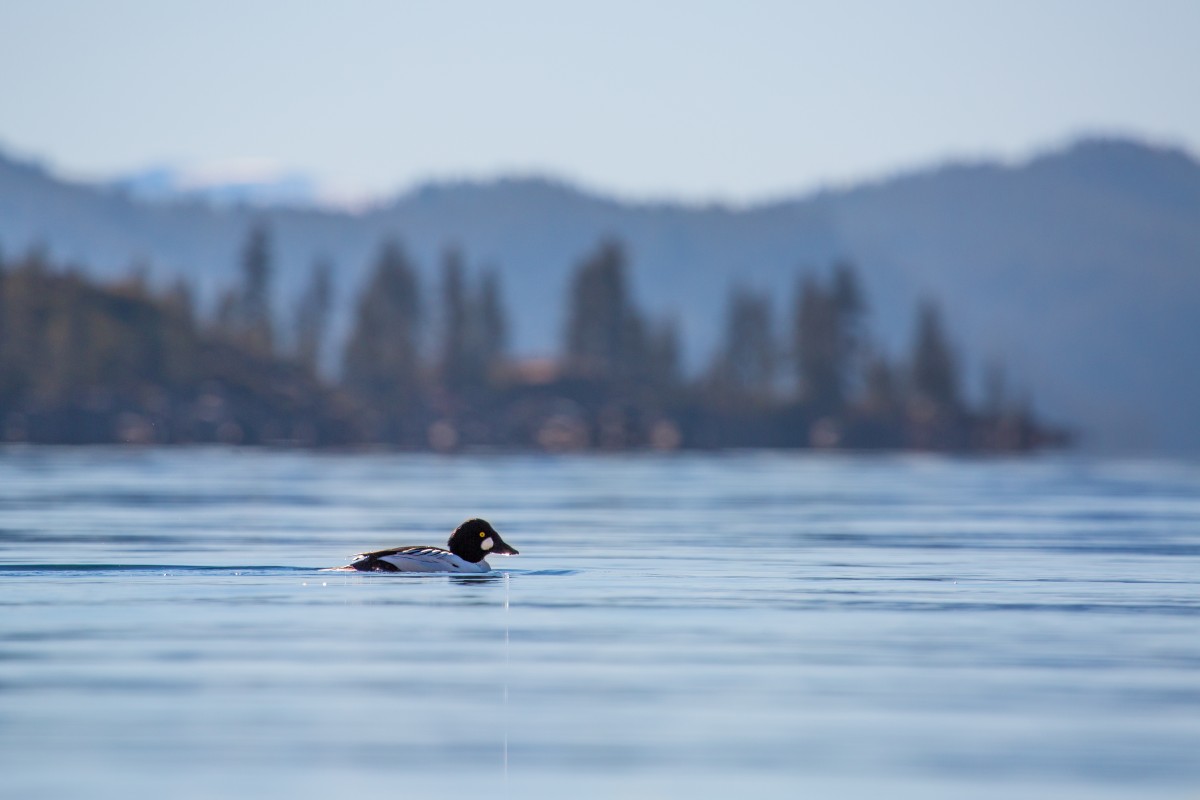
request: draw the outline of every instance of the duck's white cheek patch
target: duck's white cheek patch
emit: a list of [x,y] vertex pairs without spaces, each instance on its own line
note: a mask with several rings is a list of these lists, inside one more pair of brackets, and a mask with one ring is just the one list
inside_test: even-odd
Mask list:
[[481,548],[485,551],[490,551],[494,545],[494,540],[490,537],[483,540],[480,544]]

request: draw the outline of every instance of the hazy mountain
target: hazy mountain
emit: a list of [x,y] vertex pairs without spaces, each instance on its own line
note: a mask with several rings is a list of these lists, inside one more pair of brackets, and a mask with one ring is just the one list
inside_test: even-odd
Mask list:
[[431,279],[444,246],[459,242],[472,265],[493,264],[501,268],[516,348],[525,354],[554,352],[558,342],[566,281],[572,265],[604,235],[617,235],[629,245],[635,289],[644,307],[679,319],[693,364],[706,360],[723,322],[725,292],[733,281],[768,290],[778,299],[778,320],[786,320],[796,275],[802,269],[825,269],[838,257],[858,263],[871,302],[874,333],[888,351],[901,356],[908,345],[913,304],[924,293],[940,299],[973,379],[986,358],[1001,358],[1016,384],[1031,391],[1038,408],[1055,420],[1079,425],[1094,446],[1200,452],[1200,171],[1200,164],[1184,152],[1120,140],[1092,140],[1015,165],[984,163],[941,166],[850,188],[745,209],[622,203],[542,179],[431,185],[359,214],[330,211],[217,207],[200,202],[150,204],[111,189],[61,182],[39,168],[0,159],[0,243],[9,254],[39,243],[104,275],[121,274],[140,260],[157,280],[183,272],[195,280],[204,298],[236,279],[237,252],[252,220],[267,217],[276,236],[280,308],[288,312],[316,254],[335,259],[343,310],[348,309],[381,239],[400,237]]

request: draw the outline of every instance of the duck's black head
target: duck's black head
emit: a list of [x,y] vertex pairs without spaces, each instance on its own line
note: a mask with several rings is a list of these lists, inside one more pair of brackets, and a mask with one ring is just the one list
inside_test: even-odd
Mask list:
[[488,522],[481,519],[470,519],[460,525],[449,538],[448,548],[452,553],[469,562],[476,563],[484,559],[488,554],[509,555],[517,555],[518,551],[505,543]]

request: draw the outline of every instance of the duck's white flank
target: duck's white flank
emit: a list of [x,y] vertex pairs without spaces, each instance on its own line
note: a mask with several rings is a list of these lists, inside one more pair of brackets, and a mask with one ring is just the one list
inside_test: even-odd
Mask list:
[[475,563],[469,562],[446,550],[434,547],[415,547],[404,549],[392,554],[376,556],[376,560],[386,562],[394,566],[401,572],[414,572],[435,573],[439,572],[473,574],[490,572],[490,567],[485,559]]

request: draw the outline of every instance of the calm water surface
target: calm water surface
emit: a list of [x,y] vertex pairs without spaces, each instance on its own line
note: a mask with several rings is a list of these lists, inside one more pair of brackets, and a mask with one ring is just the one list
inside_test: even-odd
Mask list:
[[[0,449],[0,797],[414,797],[1200,797],[1200,465],[1186,462],[835,457],[756,454],[619,457],[344,455],[208,450]],[[357,551],[405,543],[441,543],[453,526],[471,514],[486,516],[523,555],[491,559],[498,572],[477,578],[330,573]]]

